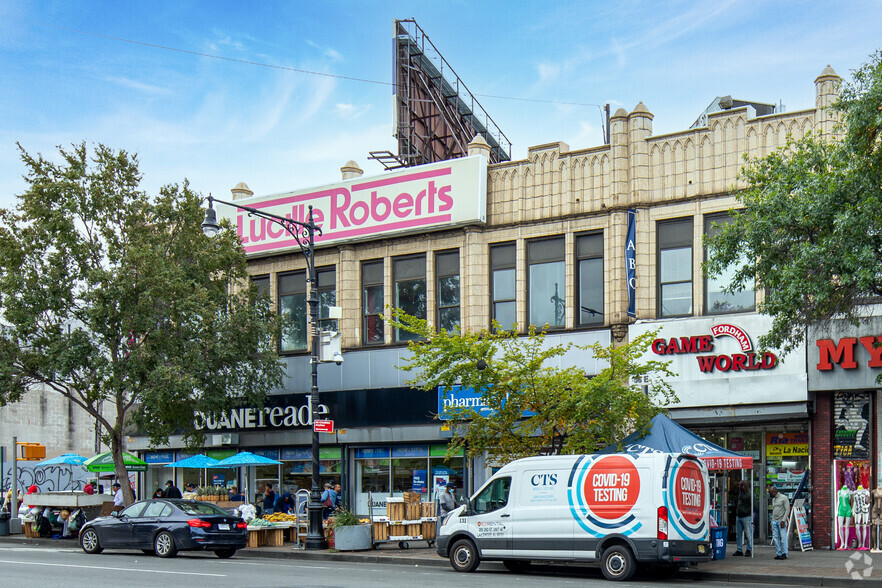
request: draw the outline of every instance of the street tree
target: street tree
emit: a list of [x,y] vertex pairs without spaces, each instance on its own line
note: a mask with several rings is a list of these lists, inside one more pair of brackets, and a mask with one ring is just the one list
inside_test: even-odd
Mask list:
[[734,274],[727,291],[734,292],[754,283],[766,293],[757,310],[774,317],[771,331],[759,339],[762,346],[790,350],[805,339],[807,329],[840,316],[858,325],[866,302],[882,293],[882,158],[882,52],[876,52],[844,86],[834,107],[841,119],[841,126],[832,137],[811,133],[802,138],[789,140],[785,146],[762,158],[749,159],[741,174],[748,187],[735,192],[740,207],[716,235],[706,238],[708,257],[704,267],[706,276],[718,276],[728,269]]
[[[153,199],[141,190],[137,156],[100,145],[91,150],[80,144],[59,150],[58,162],[30,155],[19,145],[27,186],[12,210],[0,210],[0,405],[20,401],[33,387],[42,386],[61,394],[94,418],[113,454],[116,476],[123,481],[128,476],[122,460],[124,434],[132,428],[145,432],[153,445],[167,443],[170,435],[179,434],[193,446],[203,441],[198,415],[215,416],[241,402],[261,406],[267,392],[281,383],[282,370],[273,346],[280,328],[267,300],[247,278],[244,250],[229,224],[214,240],[203,236],[201,199],[187,183],[164,186]],[[134,501],[130,486],[123,482],[126,504]]]
[[[665,378],[673,375],[668,369],[668,362],[642,359],[656,333],[647,333],[619,346],[551,344],[543,332],[531,327],[526,337],[498,328],[476,332],[436,330],[426,321],[392,308],[388,318],[390,326],[413,333],[418,338],[408,343],[409,355],[398,368],[413,374],[408,384],[427,391],[448,390],[460,387],[481,392],[482,406],[449,406],[439,418],[449,419],[453,435],[449,456],[464,450],[467,456],[479,455],[486,451],[493,459],[502,462],[533,455],[589,453],[618,442],[632,431],[645,428],[656,414],[676,398]],[[566,365],[577,353],[592,357],[605,367],[590,377],[579,367]]]

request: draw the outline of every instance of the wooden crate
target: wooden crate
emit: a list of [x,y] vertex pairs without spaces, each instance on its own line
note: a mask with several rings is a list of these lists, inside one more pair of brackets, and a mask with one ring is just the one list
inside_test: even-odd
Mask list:
[[30,538],[38,538],[39,534],[37,533],[36,528],[33,522],[28,521],[23,523],[23,529],[25,537]]
[[268,528],[265,535],[266,539],[264,544],[267,546],[274,547],[282,546],[284,541],[284,528]]
[[435,531],[436,521],[422,521],[421,526],[421,533],[424,539],[429,540],[435,538]]
[[406,520],[405,515],[405,504],[401,498],[394,499],[390,497],[387,501],[387,515],[391,521],[401,521]]
[[419,502],[415,502],[407,503],[406,501],[405,505],[404,520],[417,520],[421,518],[421,508]]
[[389,531],[389,522],[372,522],[373,528],[373,539],[376,541],[383,541],[388,540],[390,534]]
[[403,497],[405,503],[419,503],[421,500],[421,493],[413,491],[405,491]]
[[420,505],[421,509],[420,514],[420,518],[435,517],[435,502],[422,502]]
[[403,526],[406,528],[405,535],[412,537],[420,536],[422,532],[422,527],[421,523],[410,523]]

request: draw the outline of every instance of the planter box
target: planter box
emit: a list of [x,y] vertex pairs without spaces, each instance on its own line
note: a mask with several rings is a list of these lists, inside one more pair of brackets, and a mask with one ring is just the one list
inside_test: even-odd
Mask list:
[[372,545],[371,538],[371,526],[366,525],[339,526],[334,529],[335,550],[344,551],[351,551],[366,550],[370,549]]

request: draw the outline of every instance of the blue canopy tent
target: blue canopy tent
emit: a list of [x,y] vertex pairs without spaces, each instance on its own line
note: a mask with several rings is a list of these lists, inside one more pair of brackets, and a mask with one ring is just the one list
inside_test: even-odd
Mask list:
[[[751,489],[754,483],[753,458],[721,447],[688,430],[663,414],[657,414],[651,421],[649,429],[646,433],[637,432],[633,433],[617,444],[612,445],[598,452],[602,454],[619,453],[683,453],[694,455],[703,461],[709,470],[750,470]],[[754,512],[753,492],[751,492],[751,512]]]
[[205,470],[215,467],[221,462],[204,454],[197,454],[178,461],[167,464],[163,467],[178,468],[201,469],[203,470],[203,477],[202,475],[203,485],[208,482],[205,478]]
[[82,465],[87,459],[86,457],[75,453],[66,453],[59,456],[47,459],[36,464],[37,467],[41,467],[53,465]]
[[[277,465],[283,462],[268,458],[248,452],[241,452],[224,459],[217,463],[217,467],[249,467],[257,465]],[[244,476],[245,484],[245,494],[246,502],[249,502],[248,485],[248,475]]]

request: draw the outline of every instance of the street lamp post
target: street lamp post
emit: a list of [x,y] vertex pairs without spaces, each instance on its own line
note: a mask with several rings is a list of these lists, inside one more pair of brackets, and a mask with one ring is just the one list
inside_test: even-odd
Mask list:
[[[309,285],[309,297],[308,301],[311,330],[311,386],[310,411],[313,416],[318,412],[318,392],[317,367],[319,362],[320,334],[318,326],[318,303],[314,248],[315,234],[322,235],[321,229],[315,225],[313,217],[313,206],[309,206],[308,222],[303,222],[276,215],[250,207],[216,199],[208,195],[208,205],[202,225],[203,233],[212,238],[219,230],[216,213],[213,207],[214,202],[228,205],[247,212],[252,216],[262,218],[281,226],[294,238],[306,260],[307,266],[307,281]],[[306,549],[322,549],[326,547],[322,526],[322,510],[320,486],[319,434],[313,427],[311,445],[312,476],[308,507],[309,517],[309,527],[305,545]]]

